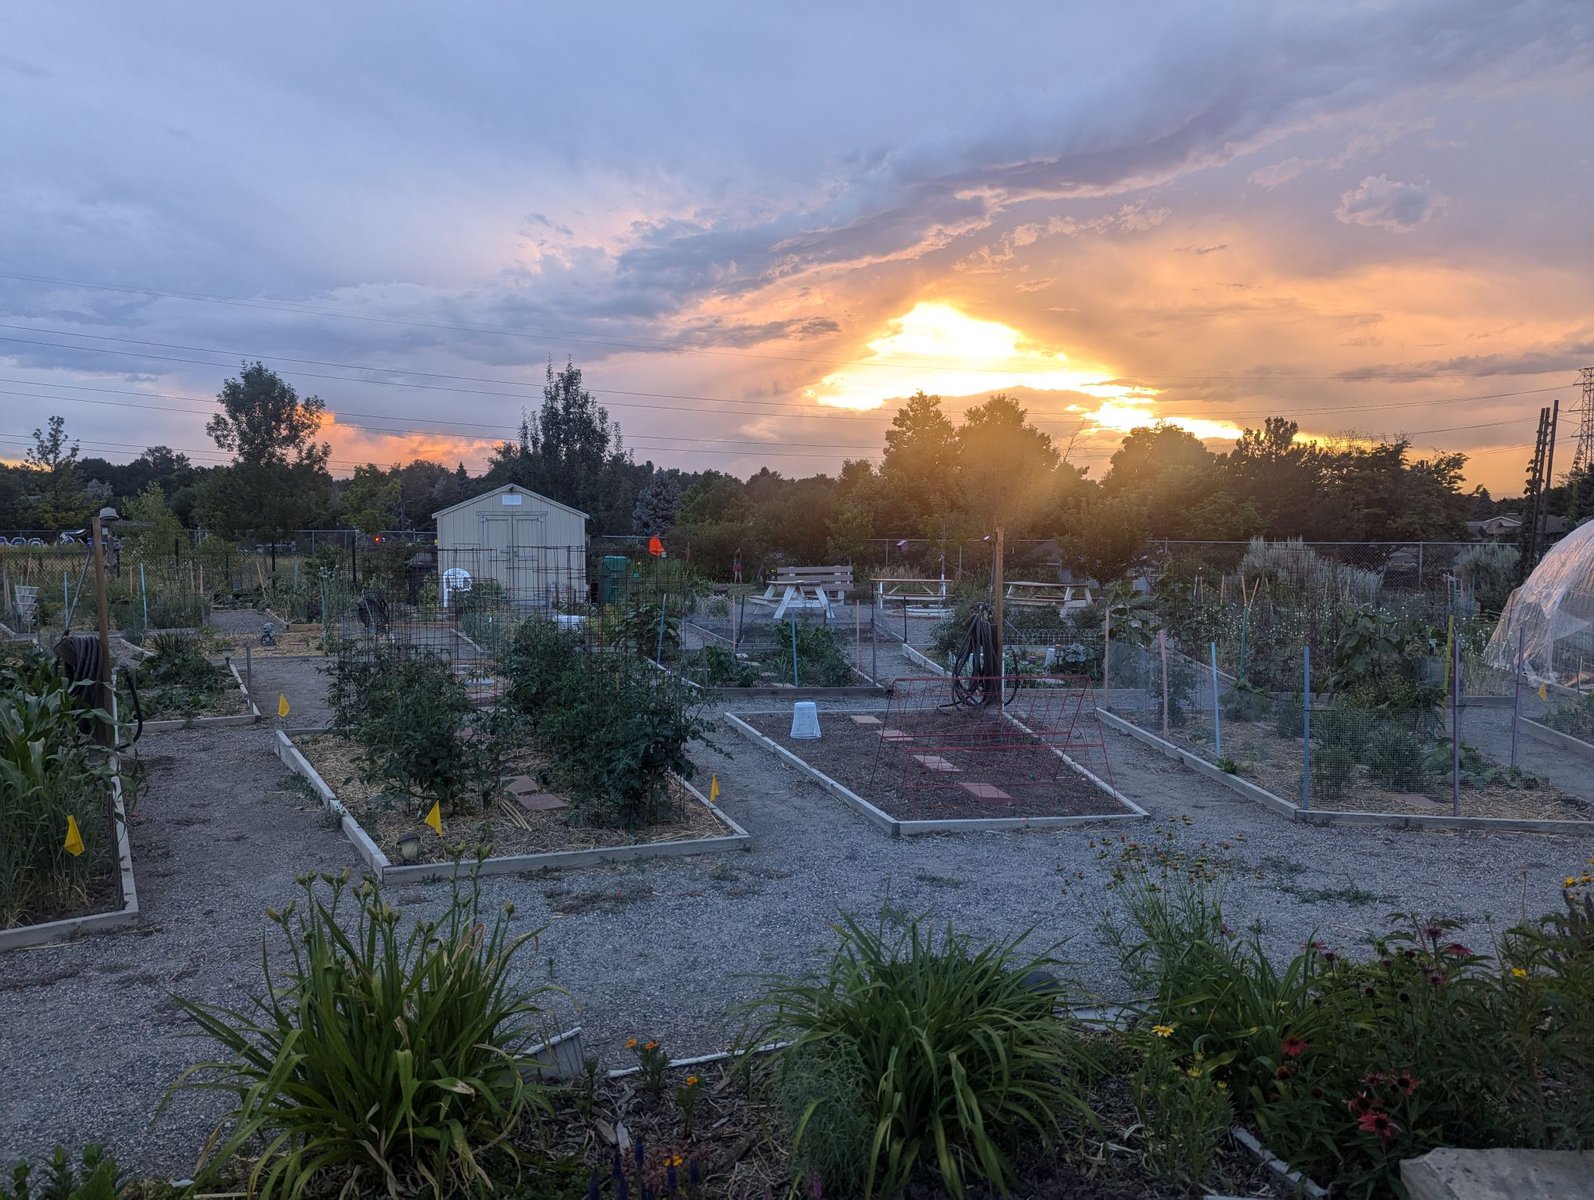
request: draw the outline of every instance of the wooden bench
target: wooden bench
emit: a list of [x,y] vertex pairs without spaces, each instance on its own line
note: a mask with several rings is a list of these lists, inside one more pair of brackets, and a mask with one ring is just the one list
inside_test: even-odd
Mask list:
[[1033,581],[1009,581],[1004,592],[1004,603],[1009,606],[1020,607],[1040,607],[1055,608],[1061,613],[1089,607],[1092,602],[1091,590],[1087,585],[1077,584],[1046,583]]
[[777,568],[763,595],[754,599],[759,602],[776,604],[772,620],[778,620],[790,609],[822,609],[832,616],[834,605],[853,584],[852,566],[824,566],[819,567],[785,567]]

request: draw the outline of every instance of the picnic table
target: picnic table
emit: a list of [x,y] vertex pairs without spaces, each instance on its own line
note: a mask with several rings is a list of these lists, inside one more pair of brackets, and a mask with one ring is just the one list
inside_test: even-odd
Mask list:
[[756,602],[776,605],[772,620],[779,620],[787,611],[797,609],[822,609],[829,615],[833,615],[834,604],[842,599],[845,592],[853,584],[853,572],[850,564],[841,566],[787,567],[777,568],[761,596],[751,598]]
[[875,603],[877,608],[883,611],[888,604],[902,604],[911,613],[917,610],[922,614],[943,614],[947,608],[948,598],[947,579],[943,576],[939,578],[876,578],[875,583]]
[[1093,602],[1089,585],[1014,580],[1007,583],[1004,595],[1004,603],[1009,606],[1024,607],[1046,607],[1055,608],[1061,613],[1088,607]]

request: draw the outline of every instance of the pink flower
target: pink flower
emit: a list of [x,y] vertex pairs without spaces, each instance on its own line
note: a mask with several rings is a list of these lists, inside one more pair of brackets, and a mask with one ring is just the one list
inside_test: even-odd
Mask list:
[[1399,1127],[1387,1114],[1377,1111],[1367,1111],[1358,1120],[1358,1127],[1361,1131],[1377,1134],[1384,1143],[1391,1142],[1399,1131]]

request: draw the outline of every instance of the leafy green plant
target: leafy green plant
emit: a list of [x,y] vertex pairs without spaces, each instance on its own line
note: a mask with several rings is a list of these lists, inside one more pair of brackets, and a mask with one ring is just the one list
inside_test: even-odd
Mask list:
[[862,1063],[844,1042],[837,1041],[821,1055],[783,1056],[770,1076],[769,1090],[791,1141],[792,1176],[796,1179],[820,1179],[831,1194],[852,1195],[863,1192],[868,1166],[872,1159],[875,1122],[873,1083],[865,1078]]
[[701,681],[707,686],[751,687],[756,685],[760,677],[759,669],[755,664],[743,661],[729,648],[714,645],[704,647],[701,656]]
[[[847,686],[855,682],[851,661],[845,641],[826,626],[796,623],[795,647],[797,658],[797,678],[803,686],[836,687]],[[793,678],[793,646],[792,627],[787,625],[771,625],[775,649],[770,661],[778,679],[789,680]]]
[[1380,1196],[1392,1193],[1401,1161],[1437,1146],[1594,1146],[1594,1040],[1582,1015],[1594,1000],[1594,873],[1566,879],[1566,911],[1506,933],[1496,962],[1455,940],[1454,923],[1396,915],[1394,928],[1372,940],[1372,959],[1355,963],[1315,939],[1283,965],[1275,965],[1260,937],[1238,940],[1222,921],[1222,875],[1187,871],[1179,853],[1160,849],[1156,855],[1121,853],[1110,883],[1124,902],[1110,924],[1130,982],[1153,998],[1146,1008],[1149,1028],[1184,1070],[1211,1076],[1273,1150],[1339,1195]]
[[[523,1078],[519,1056],[543,1035],[538,999],[548,988],[524,989],[513,974],[514,955],[537,935],[509,932],[510,905],[486,928],[475,883],[457,883],[445,915],[400,929],[401,917],[370,879],[349,889],[346,875],[300,876],[302,896],[283,911],[267,910],[287,944],[287,966],[274,967],[268,946],[263,948],[263,989],[246,1011],[178,999],[179,1006],[228,1056],[185,1070],[161,1106],[184,1087],[220,1091],[235,1102],[210,1141],[198,1178],[208,1180],[245,1148],[260,1148],[248,1181],[251,1195],[295,1198],[332,1184],[405,1196],[422,1187],[433,1195],[473,1194],[492,1187],[491,1153],[513,1162],[519,1155],[511,1138],[522,1119],[548,1102],[541,1089]],[[353,916],[340,912],[345,899],[353,901]]]
[[1141,1028],[1135,1040],[1142,1056],[1129,1084],[1138,1120],[1144,1166],[1154,1179],[1177,1186],[1197,1189],[1208,1177],[1233,1121],[1233,1109],[1227,1094],[1228,1085],[1216,1077],[1207,1058],[1178,1060],[1164,1037]]
[[1431,782],[1430,759],[1427,741],[1413,730],[1396,723],[1380,723],[1372,732],[1365,755],[1365,761],[1370,778],[1395,791],[1414,793],[1424,791]]
[[1585,741],[1594,740],[1594,692],[1557,706],[1549,711],[1543,719],[1543,723],[1561,732]]
[[370,778],[386,780],[423,800],[437,801],[445,811],[476,810],[493,801],[501,785],[504,759],[518,729],[515,714],[509,708],[473,716],[469,695],[447,661],[438,655],[405,647],[368,646],[344,643],[328,669],[333,678],[329,693],[335,731],[360,743],[364,768]]
[[97,1144],[89,1144],[82,1149],[75,1165],[64,1147],[58,1145],[44,1170],[48,1173],[41,1179],[35,1179],[35,1166],[25,1161],[18,1162],[12,1169],[10,1187],[0,1180],[0,1200],[118,1200],[129,1192],[128,1173]]
[[562,781],[580,821],[632,830],[654,823],[672,807],[671,774],[690,779],[697,769],[686,752],[689,742],[702,739],[710,731],[685,683],[632,655],[585,655],[557,683],[557,702],[547,708],[538,730],[539,743],[555,759],[551,771]]
[[[90,883],[108,864],[104,834],[109,801],[109,765],[87,736],[72,692],[47,655],[32,649],[0,659],[0,928],[62,912],[87,900]],[[65,847],[70,818],[75,818],[85,849],[74,856]]]
[[[1028,1140],[1050,1141],[1062,1115],[1091,1119],[1078,1084],[1096,1068],[1096,1053],[1052,1013],[1060,998],[1055,959],[1022,955],[1022,937],[984,948],[947,929],[938,935],[917,917],[895,937],[845,916],[838,928],[842,939],[825,973],[776,983],[756,1007],[761,1015],[756,1040],[791,1039],[777,1054],[775,1070],[800,1057],[838,1064],[843,1077],[855,1067],[864,1083],[857,1102],[873,1130],[861,1173],[865,1196],[895,1196],[922,1171],[933,1171],[950,1194],[959,1198],[979,1180],[1003,1192],[1013,1186],[1012,1152]],[[798,1121],[795,1137],[800,1144],[823,1096],[815,1095]]]

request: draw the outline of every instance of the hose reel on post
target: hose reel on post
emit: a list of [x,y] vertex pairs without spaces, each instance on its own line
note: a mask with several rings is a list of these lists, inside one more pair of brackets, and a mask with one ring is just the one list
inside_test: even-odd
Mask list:
[[1000,700],[1010,703],[1017,697],[1018,681],[1016,672],[1010,677],[1003,671],[1003,653],[990,605],[982,603],[974,606],[967,621],[963,639],[952,665],[952,705],[956,707],[976,708],[994,705]]

